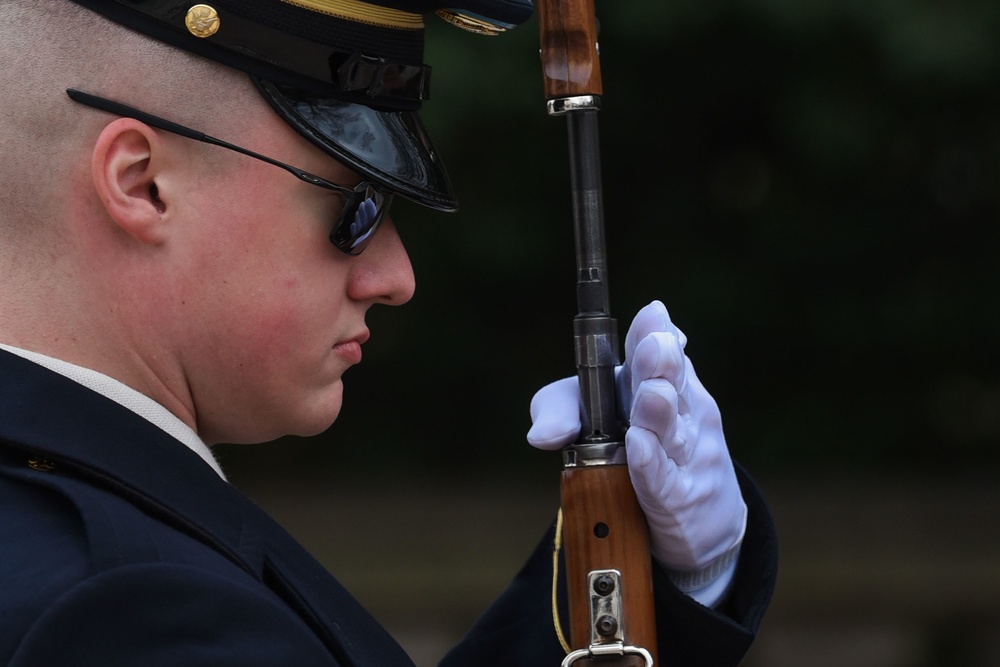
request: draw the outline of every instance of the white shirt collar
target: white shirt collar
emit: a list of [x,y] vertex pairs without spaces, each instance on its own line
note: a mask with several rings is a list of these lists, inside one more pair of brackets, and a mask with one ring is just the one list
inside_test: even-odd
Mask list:
[[150,398],[114,379],[99,372],[34,352],[6,345],[0,343],[0,348],[34,362],[74,381],[114,401],[155,425],[185,445],[197,454],[225,480],[225,475],[210,449],[200,438],[197,433],[164,407]]

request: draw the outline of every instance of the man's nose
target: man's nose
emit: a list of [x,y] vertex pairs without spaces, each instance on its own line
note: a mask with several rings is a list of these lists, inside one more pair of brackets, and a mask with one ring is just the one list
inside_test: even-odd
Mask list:
[[401,239],[391,218],[386,217],[363,252],[354,259],[348,295],[355,300],[368,301],[390,305],[402,305],[411,299],[415,290],[415,279],[409,258]]

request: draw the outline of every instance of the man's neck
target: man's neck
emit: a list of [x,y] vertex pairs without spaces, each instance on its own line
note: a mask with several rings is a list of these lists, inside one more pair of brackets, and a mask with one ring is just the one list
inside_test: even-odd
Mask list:
[[190,448],[204,460],[225,480],[225,475],[210,450],[193,429],[159,403],[121,382],[100,372],[56,358],[14,346],[0,343],[0,348],[34,362],[50,370],[66,377],[116,402],[152,423]]

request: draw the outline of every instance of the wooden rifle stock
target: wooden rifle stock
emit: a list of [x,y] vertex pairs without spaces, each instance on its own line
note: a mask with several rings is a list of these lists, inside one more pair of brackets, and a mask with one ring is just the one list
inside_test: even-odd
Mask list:
[[577,284],[578,314],[574,320],[577,368],[583,398],[581,439],[565,449],[561,488],[571,650],[563,664],[589,664],[595,660],[610,667],[654,664],[656,660],[656,632],[648,528],[624,462],[624,428],[616,413],[614,367],[619,363],[616,324],[609,314],[597,120],[602,85],[597,43],[597,26],[593,0],[537,0],[545,91],[550,115],[564,115],[568,123],[578,279]]

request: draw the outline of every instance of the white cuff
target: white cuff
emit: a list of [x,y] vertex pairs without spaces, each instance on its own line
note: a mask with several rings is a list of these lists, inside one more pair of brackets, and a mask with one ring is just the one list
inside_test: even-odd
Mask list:
[[733,570],[738,558],[742,543],[742,538],[740,541],[704,568],[698,570],[682,572],[674,571],[668,571],[668,576],[672,583],[681,591],[688,594],[706,587],[714,582],[727,571]]

